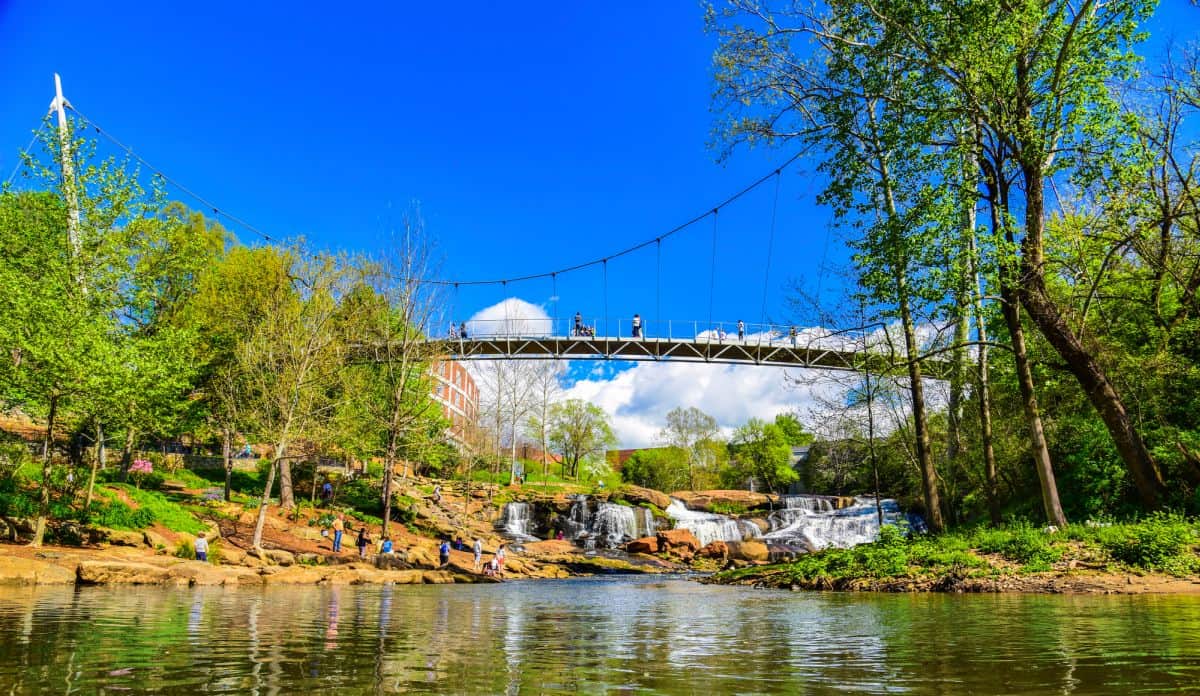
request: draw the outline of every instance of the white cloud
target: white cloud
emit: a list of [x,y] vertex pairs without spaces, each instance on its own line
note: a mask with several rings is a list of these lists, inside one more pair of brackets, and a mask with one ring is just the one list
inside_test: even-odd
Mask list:
[[478,312],[467,321],[470,336],[522,335],[527,336],[550,335],[552,331],[552,321],[545,308],[511,296]]
[[[671,362],[619,362],[597,361],[569,372],[574,376],[564,388],[565,398],[583,399],[602,407],[610,416],[621,447],[639,447],[655,445],[668,412],[674,408],[694,406],[713,416],[727,434],[753,417],[772,420],[778,413],[797,412],[805,422],[816,404],[815,395],[832,398],[845,389],[845,374],[839,385],[833,380],[807,379],[800,383],[785,381],[785,374],[820,375],[821,371],[786,369],[782,367]],[[467,321],[471,335],[538,335],[563,334],[568,327],[554,327],[544,307],[512,297],[477,312]],[[837,333],[821,328],[799,329],[797,345],[841,350],[863,344],[863,337]],[[876,329],[866,341],[876,351],[886,342],[882,329]],[[762,340],[791,341],[785,332],[779,330],[774,335],[764,334]],[[758,334],[747,334],[747,340],[758,340]],[[932,401],[939,402],[935,388]]]
[[587,378],[578,380],[566,390],[566,397],[587,400],[600,406],[610,415],[621,447],[640,447],[654,445],[665,422],[666,413],[677,407],[695,407],[713,416],[727,434],[753,417],[770,420],[780,413],[799,410],[804,413],[813,402],[812,391],[823,387],[787,385],[784,379],[785,369],[777,367],[688,363],[642,362],[606,378]]

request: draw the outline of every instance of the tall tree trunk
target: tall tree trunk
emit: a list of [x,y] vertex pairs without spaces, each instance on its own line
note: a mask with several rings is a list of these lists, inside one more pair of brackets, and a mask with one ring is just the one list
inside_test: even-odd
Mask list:
[[131,425],[127,427],[125,439],[122,452],[121,465],[121,477],[123,482],[127,481],[129,469],[132,464],[137,433],[134,427]]
[[936,471],[932,455],[926,412],[922,372],[919,357],[919,349],[905,285],[903,273],[898,273],[899,305],[906,348],[918,462],[920,467],[924,500],[929,518],[929,528],[935,532],[941,532],[944,528]]
[[996,526],[1001,525],[1002,519],[999,496],[999,483],[994,449],[991,413],[991,398],[988,336],[982,302],[982,293],[980,285],[979,258],[976,234],[973,229],[968,239],[973,290],[973,308],[978,340],[977,380],[980,426],[980,438],[986,483],[986,493],[991,523]]
[[1020,300],[1047,341],[1063,359],[1103,421],[1133,479],[1144,508],[1154,508],[1160,505],[1165,489],[1162,473],[1144,443],[1115,388],[1106,373],[1069,326],[1050,297],[1045,284],[1043,250],[1044,220],[1044,195],[1042,171],[1039,167],[1025,166],[1022,170],[1026,188],[1025,235],[1023,240],[1018,291]]
[[392,502],[391,487],[393,472],[397,449],[394,432],[389,439],[388,447],[386,452],[382,480],[382,488],[381,492],[383,513],[382,522],[381,537],[387,535],[389,526]]
[[232,434],[231,429],[226,427],[222,429],[222,451],[224,474],[224,499],[227,503],[231,501],[231,480],[233,468],[232,443]]
[[277,453],[277,459],[279,467],[280,489],[280,505],[283,509],[288,510],[295,508],[295,503],[290,459],[286,458],[285,453]]
[[[1027,426],[1029,430],[1031,454],[1038,477],[1045,512],[1048,522],[1061,527],[1066,525],[1066,518],[1062,510],[1035,389],[1020,313],[1020,299],[1014,283],[1015,275],[1011,262],[1002,254],[998,264],[998,282],[1004,320],[1009,333],[1018,384]],[[998,176],[989,175],[987,186],[990,220],[994,238],[998,248],[1012,248],[1015,243],[1011,226],[1006,223],[1009,205],[1008,183]],[[984,166],[990,171],[1003,171],[1003,164],[994,167]]]
[[262,535],[270,501],[270,496],[275,480],[275,472],[280,463],[278,456],[276,456],[268,470],[267,477],[256,520],[251,547],[257,550],[261,550]]
[[43,457],[42,478],[39,499],[39,512],[35,527],[33,538],[30,545],[34,547],[40,547],[43,543],[47,520],[50,508],[50,482],[52,475],[53,434],[56,419],[58,399],[57,395],[52,395],[50,399],[46,434],[43,444]]
[[89,509],[94,497],[94,487],[98,469],[104,466],[106,457],[105,450],[105,443],[102,425],[97,421],[95,424],[95,453],[90,472],[87,493],[85,497],[85,501],[84,510]]

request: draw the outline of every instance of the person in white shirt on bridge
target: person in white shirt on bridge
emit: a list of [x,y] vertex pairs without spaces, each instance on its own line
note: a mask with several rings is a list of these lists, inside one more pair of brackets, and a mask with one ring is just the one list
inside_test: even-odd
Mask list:
[[641,327],[641,320],[640,315],[635,313],[632,320],[632,334],[633,338],[642,338]]

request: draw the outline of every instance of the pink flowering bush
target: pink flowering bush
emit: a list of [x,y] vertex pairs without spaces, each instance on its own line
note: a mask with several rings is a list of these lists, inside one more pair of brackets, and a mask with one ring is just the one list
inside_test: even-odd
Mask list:
[[136,487],[140,489],[140,486],[144,477],[153,472],[153,464],[149,460],[139,459],[133,462],[129,469],[129,474],[134,478]]

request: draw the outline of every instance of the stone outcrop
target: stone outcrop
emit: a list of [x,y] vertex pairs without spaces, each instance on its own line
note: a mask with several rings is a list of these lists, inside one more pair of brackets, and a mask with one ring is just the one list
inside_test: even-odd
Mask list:
[[699,541],[691,531],[686,529],[672,529],[658,532],[656,536],[660,551],[677,553],[681,550],[686,550],[690,555],[700,549],[701,545]]
[[739,507],[748,511],[768,508],[773,504],[778,502],[778,496],[741,490],[708,490],[706,491],[679,491],[672,493],[671,497],[681,500],[689,509],[710,512],[722,512],[712,509],[714,505],[727,510],[731,507]]
[[145,563],[112,561],[81,561],[77,567],[76,574],[77,581],[82,584],[188,584],[188,579],[172,575],[168,568]]
[[659,541],[657,537],[644,537],[625,543],[624,550],[630,553],[638,553],[651,554],[658,553],[660,549]]
[[751,562],[768,562],[770,554],[768,547],[764,542],[756,540],[749,541],[733,542],[727,542],[728,552],[728,556],[731,560]]
[[0,586],[59,584],[73,584],[76,580],[76,575],[71,570],[46,561],[9,556],[5,556],[0,559]]
[[665,510],[670,504],[670,497],[663,493],[655,490],[631,485],[625,485],[615,492],[613,497],[619,497],[636,504],[650,504],[655,506],[661,510]]
[[696,555],[703,558],[722,559],[726,558],[729,554],[729,548],[725,541],[718,541],[711,542],[699,550]]

